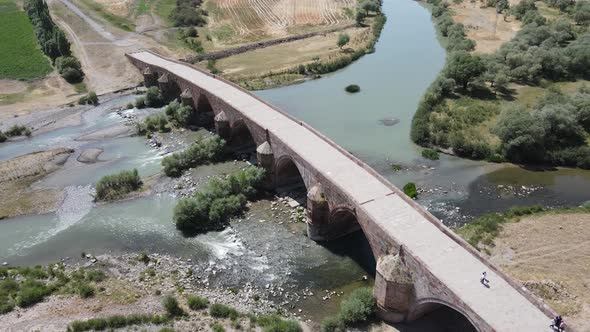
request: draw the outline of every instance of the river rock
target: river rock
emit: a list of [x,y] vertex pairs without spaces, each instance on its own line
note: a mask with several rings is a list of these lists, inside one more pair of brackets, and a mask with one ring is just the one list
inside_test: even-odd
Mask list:
[[98,161],[98,159],[99,155],[105,150],[98,148],[90,148],[81,152],[77,159],[77,161],[84,163],[94,163]]

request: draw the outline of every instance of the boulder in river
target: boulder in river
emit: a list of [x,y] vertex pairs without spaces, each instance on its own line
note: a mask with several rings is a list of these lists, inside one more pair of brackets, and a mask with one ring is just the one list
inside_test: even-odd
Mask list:
[[99,155],[105,150],[98,148],[90,148],[81,152],[77,159],[77,161],[84,163],[94,163],[98,161],[98,159]]

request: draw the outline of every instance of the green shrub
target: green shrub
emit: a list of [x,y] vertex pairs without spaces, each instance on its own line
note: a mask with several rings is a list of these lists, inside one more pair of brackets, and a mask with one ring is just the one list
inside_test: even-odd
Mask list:
[[139,135],[148,135],[152,133],[157,131],[162,133],[170,131],[170,129],[168,126],[168,120],[164,114],[158,113],[160,114],[155,114],[147,117],[142,123],[136,123],[137,131]]
[[332,316],[328,317],[322,321],[321,328],[321,332],[344,332],[346,328],[344,321],[341,319],[339,315],[335,315],[337,316]]
[[356,93],[360,91],[360,87],[358,85],[352,84],[347,86],[346,86],[345,90],[350,93]]
[[94,91],[90,91],[88,94],[88,103],[90,104],[97,105],[98,103],[98,98],[95,92]]
[[145,96],[145,106],[154,108],[163,106],[164,102],[163,96],[162,95],[160,91],[157,87],[152,86],[147,89]]
[[178,302],[175,297],[169,295],[165,297],[164,298],[162,302],[162,303],[166,311],[170,317],[175,317],[182,316],[185,314],[181,307],[179,306]]
[[291,320],[284,320],[281,316],[277,315],[263,315],[256,318],[258,325],[262,327],[263,332],[300,332],[303,330],[297,321]]
[[27,127],[19,125],[14,125],[4,132],[4,134],[8,137],[12,137],[25,135],[27,132]]
[[127,109],[133,109],[134,107],[133,103],[129,103],[124,107]]
[[56,59],[55,64],[58,71],[65,80],[69,83],[78,83],[82,81],[84,76],[81,66],[79,62],[75,57],[71,56],[61,56]]
[[239,314],[235,309],[225,305],[217,303],[215,303],[210,306],[209,310],[209,314],[213,317],[218,318],[229,318],[233,320],[235,320],[239,315]]
[[373,297],[373,293],[372,289],[368,287],[360,288],[353,291],[348,298],[343,301],[340,306],[340,317],[346,325],[366,321],[370,316],[374,314],[376,306],[376,303]]
[[139,96],[135,101],[135,107],[139,109],[145,108],[146,106],[146,100],[145,96]]
[[96,183],[96,200],[101,201],[117,199],[133,191],[140,189],[143,184],[140,177],[139,177],[137,169],[130,171],[122,171],[116,174],[104,176]]
[[423,149],[421,155],[422,153],[422,157],[432,160],[437,160],[439,159],[439,155],[438,151],[431,149]]
[[413,199],[417,198],[418,195],[416,186],[414,183],[410,182],[403,186],[403,192],[408,196]]
[[77,287],[76,286],[76,291],[80,297],[84,298],[88,298],[94,296],[95,292],[95,288],[90,285],[86,283],[79,283]]
[[208,162],[219,161],[223,154],[225,146],[225,141],[216,135],[203,139],[202,139],[188,147],[185,151],[179,152],[166,157],[161,161],[164,168],[164,172],[167,176],[174,177],[178,177],[186,170]]
[[87,96],[81,96],[78,100],[78,104],[80,105],[84,105],[88,103]]
[[7,139],[7,138],[6,134],[1,131],[0,132],[0,143],[2,143],[6,141]]
[[216,322],[213,323],[212,322],[210,326],[213,332],[224,332],[226,331],[224,327],[220,323]]
[[89,270],[91,271],[87,271],[86,274],[85,278],[87,281],[96,282],[100,282],[106,279],[106,276],[104,272],[99,270]]
[[51,290],[44,284],[40,282],[31,280],[27,280],[21,284],[21,288],[16,299],[16,303],[19,307],[24,308],[29,307],[39,302],[43,301],[43,299],[51,293]]
[[264,169],[255,167],[249,167],[249,168],[231,175],[224,180],[212,179],[205,185],[191,198],[181,200],[174,209],[174,221],[178,229],[199,232],[205,232],[214,229],[218,229],[228,218],[241,212],[248,198],[255,195],[265,175]]
[[192,310],[199,310],[207,308],[209,303],[207,299],[199,296],[194,295],[190,295],[187,297],[187,301],[188,307]]

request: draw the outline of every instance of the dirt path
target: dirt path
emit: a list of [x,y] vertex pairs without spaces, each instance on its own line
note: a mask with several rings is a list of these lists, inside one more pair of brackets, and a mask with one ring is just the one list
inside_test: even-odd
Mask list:
[[513,276],[523,281],[528,288],[543,298],[579,331],[590,331],[590,269],[590,213],[565,213],[563,214],[550,214],[525,218],[519,222],[506,224],[500,235],[496,240],[491,257],[492,261],[501,267]]

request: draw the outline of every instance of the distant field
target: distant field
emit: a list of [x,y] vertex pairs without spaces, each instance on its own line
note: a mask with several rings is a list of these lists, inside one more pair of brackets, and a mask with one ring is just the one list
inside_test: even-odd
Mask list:
[[14,2],[10,0],[0,0],[0,78],[19,79],[28,79],[46,76],[53,70],[48,59],[44,56],[34,33],[33,28],[25,12],[18,9]]
[[335,26],[351,23],[353,18],[352,13],[356,0],[208,0],[205,5],[211,19],[210,27],[212,35],[222,42],[236,42],[252,40],[267,36],[277,37],[305,31],[312,28]]

